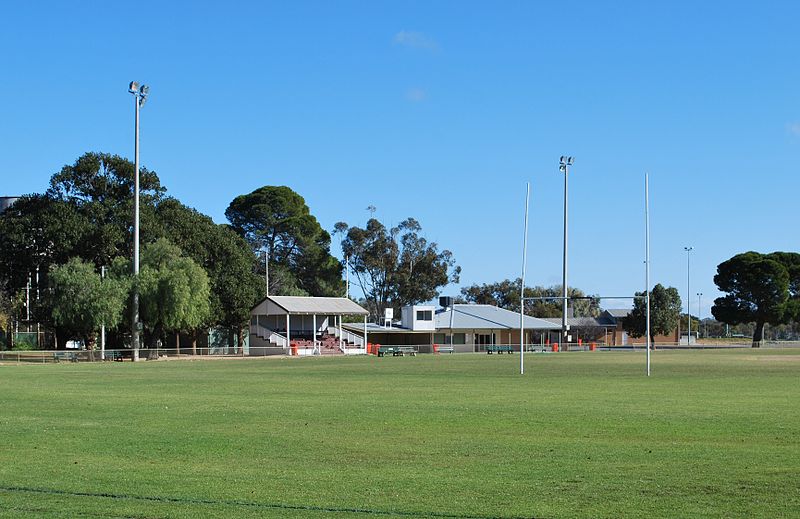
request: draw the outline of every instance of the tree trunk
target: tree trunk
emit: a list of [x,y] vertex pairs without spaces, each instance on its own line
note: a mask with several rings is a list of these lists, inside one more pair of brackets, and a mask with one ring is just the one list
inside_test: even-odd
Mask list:
[[238,328],[237,341],[238,339],[238,346],[240,350],[241,355],[244,356],[244,339],[245,341],[244,327],[240,325]]
[[175,332],[176,349],[176,353],[179,355],[181,353],[180,350],[180,334],[179,332]]
[[756,322],[753,338],[752,347],[757,348],[761,347],[763,343],[763,333],[765,322]]
[[63,328],[56,327],[54,332],[55,336],[56,348],[58,350],[66,350],[66,344],[68,335]]
[[197,344],[198,332],[199,331],[195,330],[192,333],[192,355],[197,355]]
[[157,324],[150,335],[148,343],[148,347],[152,349],[156,349],[158,340],[162,338],[163,334],[163,327],[161,324]]

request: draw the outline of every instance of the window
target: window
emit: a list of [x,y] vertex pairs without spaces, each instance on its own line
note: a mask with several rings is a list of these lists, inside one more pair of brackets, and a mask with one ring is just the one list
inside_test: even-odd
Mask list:
[[434,313],[430,310],[418,310],[416,313],[416,320],[419,321],[430,321],[434,320],[432,314]]

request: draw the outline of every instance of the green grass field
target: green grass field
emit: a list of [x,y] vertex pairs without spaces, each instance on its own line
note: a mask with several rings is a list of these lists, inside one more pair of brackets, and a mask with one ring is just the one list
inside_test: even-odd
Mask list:
[[0,517],[394,517],[800,517],[800,349],[696,352],[655,352],[652,378],[643,377],[644,353],[607,352],[528,355],[525,377],[518,376],[519,356],[453,355],[386,358],[315,358],[0,366],[0,432]]

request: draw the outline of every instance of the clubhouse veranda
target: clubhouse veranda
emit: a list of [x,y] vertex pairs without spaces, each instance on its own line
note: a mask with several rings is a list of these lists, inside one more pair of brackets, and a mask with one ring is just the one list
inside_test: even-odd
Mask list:
[[[490,305],[476,304],[411,305],[402,308],[399,321],[387,316],[382,323],[368,322],[368,311],[348,298],[329,297],[269,296],[252,309],[247,350],[250,356],[281,355],[341,355],[366,354],[366,344],[379,344],[385,346],[413,346],[421,353],[434,352],[434,345],[446,346],[454,352],[483,352],[490,346],[507,345],[519,352],[521,330],[519,313]],[[627,310],[608,310],[596,318],[569,318],[568,322],[573,330],[575,346],[585,340],[599,340],[602,344],[622,345],[629,340],[621,329],[621,317],[627,314]],[[561,320],[524,316],[522,329],[526,349],[557,343],[561,328]]]

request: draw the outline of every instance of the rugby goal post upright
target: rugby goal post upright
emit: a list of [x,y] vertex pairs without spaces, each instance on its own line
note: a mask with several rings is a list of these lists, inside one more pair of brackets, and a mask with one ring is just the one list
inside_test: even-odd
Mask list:
[[650,321],[650,281],[649,277],[650,271],[650,248],[649,225],[649,175],[645,172],[645,236],[646,254],[645,263],[646,271],[645,275],[646,279],[645,293],[646,297],[646,374],[649,378],[651,370],[651,344]]
[[528,219],[530,188],[529,181],[526,185],[526,197],[525,202],[524,225],[523,246],[521,279],[520,296],[520,375],[524,374],[524,350],[525,344],[524,321],[524,306],[525,298],[524,294],[526,269],[527,251]]

